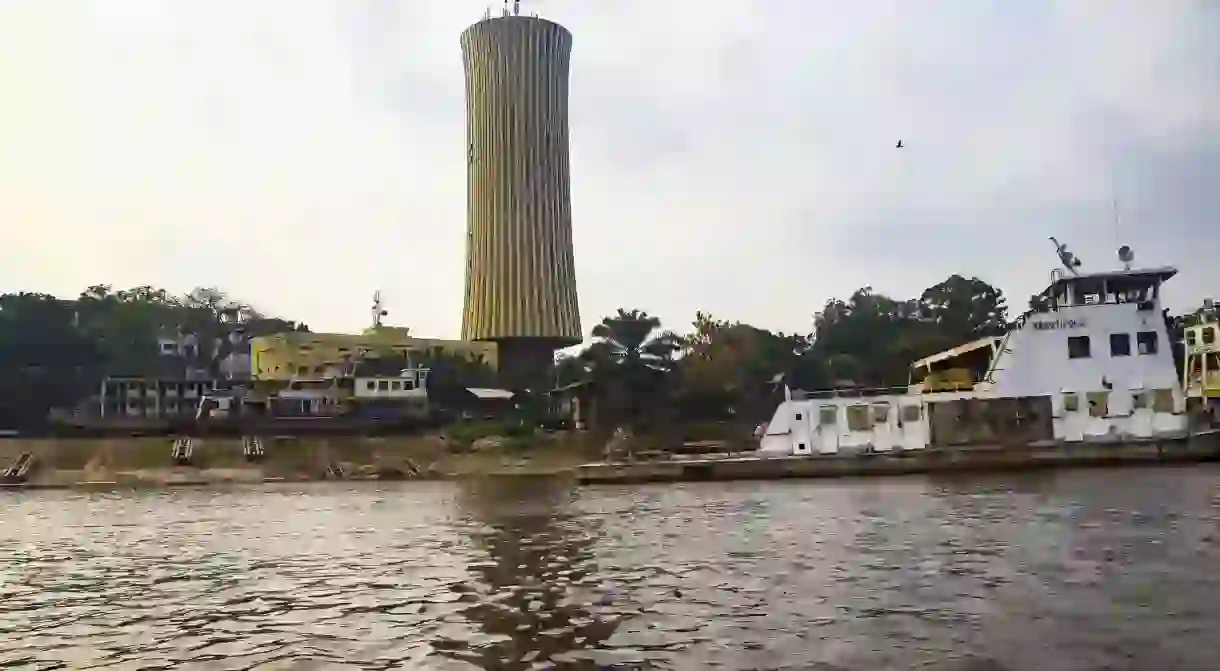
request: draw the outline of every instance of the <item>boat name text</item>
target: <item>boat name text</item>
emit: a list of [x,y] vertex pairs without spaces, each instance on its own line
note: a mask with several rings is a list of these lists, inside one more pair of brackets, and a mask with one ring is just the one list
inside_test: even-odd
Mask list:
[[1084,320],[1072,319],[1057,320],[1040,322],[1034,322],[1032,327],[1036,330],[1048,330],[1071,329],[1077,329],[1086,327]]

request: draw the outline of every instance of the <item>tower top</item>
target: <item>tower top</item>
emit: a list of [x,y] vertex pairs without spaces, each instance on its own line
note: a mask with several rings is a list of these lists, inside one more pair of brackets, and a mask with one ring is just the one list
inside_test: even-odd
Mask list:
[[[510,10],[509,0],[502,0],[501,14],[496,18],[503,18],[521,16],[521,0],[513,0]],[[492,11],[490,6],[488,6],[482,18],[484,20],[490,20],[492,18]],[[537,12],[526,16],[536,18],[540,18]]]

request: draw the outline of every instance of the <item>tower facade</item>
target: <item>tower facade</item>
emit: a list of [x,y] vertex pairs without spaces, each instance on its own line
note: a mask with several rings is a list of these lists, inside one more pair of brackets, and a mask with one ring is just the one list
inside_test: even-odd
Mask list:
[[461,33],[467,109],[467,260],[462,339],[497,342],[501,372],[519,380],[550,365],[555,349],[582,341],[576,289],[572,237],[569,167],[568,88],[572,34],[559,24],[534,17],[510,15],[483,19]]

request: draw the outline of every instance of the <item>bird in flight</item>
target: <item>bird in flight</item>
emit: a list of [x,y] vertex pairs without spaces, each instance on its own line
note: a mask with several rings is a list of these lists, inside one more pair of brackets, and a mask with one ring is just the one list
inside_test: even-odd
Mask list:
[[904,147],[903,142],[902,140],[899,140],[896,145],[896,148],[902,148]]

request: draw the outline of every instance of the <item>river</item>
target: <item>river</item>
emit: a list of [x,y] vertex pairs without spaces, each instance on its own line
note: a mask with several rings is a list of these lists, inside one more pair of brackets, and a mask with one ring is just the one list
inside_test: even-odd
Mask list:
[[114,493],[0,492],[0,668],[259,669],[930,669],[960,671],[1126,669],[1215,669],[1220,644],[1220,468],[1194,466],[958,479],[909,478],[576,489],[542,479],[449,483],[271,485],[257,488]]

